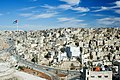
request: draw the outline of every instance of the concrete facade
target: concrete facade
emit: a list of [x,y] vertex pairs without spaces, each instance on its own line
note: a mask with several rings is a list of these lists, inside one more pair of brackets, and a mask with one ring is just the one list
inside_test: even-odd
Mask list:
[[85,80],[112,80],[112,71],[94,71],[86,70],[86,75]]

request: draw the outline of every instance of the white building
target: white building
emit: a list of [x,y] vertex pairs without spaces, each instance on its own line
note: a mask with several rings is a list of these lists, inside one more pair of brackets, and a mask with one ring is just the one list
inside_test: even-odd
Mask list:
[[93,71],[86,69],[85,72],[84,80],[112,80],[112,71]]
[[71,46],[70,49],[72,53],[73,58],[74,57],[76,57],[80,56],[80,47],[75,47]]

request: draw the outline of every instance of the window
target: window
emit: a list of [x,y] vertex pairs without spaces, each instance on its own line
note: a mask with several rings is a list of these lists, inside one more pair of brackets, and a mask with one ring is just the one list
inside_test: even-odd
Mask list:
[[98,78],[101,78],[103,76],[98,76]]
[[87,73],[89,76],[89,71]]
[[108,78],[108,76],[103,76],[106,78]]
[[96,76],[91,76],[91,78],[94,78]]
[[87,79],[88,80],[89,80],[88,76]]

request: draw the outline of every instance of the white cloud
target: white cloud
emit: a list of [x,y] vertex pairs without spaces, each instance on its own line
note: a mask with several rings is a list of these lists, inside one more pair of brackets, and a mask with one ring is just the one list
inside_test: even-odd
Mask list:
[[56,10],[60,9],[67,10],[72,10],[80,12],[86,12],[90,11],[90,9],[86,7],[78,7],[78,6],[80,2],[80,0],[61,0],[59,1],[66,2],[66,4],[62,4],[58,6],[51,6],[46,4],[43,6],[40,7],[46,8],[52,10]]
[[117,7],[120,7],[120,1],[116,1],[115,3]]
[[20,15],[20,16],[27,17],[29,17],[33,15],[32,13],[23,13],[21,14]]
[[41,6],[41,7],[45,8],[51,11],[52,10],[57,10],[61,9],[66,10],[72,10],[80,12],[86,12],[90,11],[90,9],[86,7],[75,7],[71,5],[67,4],[63,4],[58,6],[52,6],[45,4],[47,5]]
[[40,6],[47,9],[52,9],[52,10],[57,8],[58,7],[47,5],[49,4],[44,4],[46,5]]
[[111,9],[109,7],[105,7],[101,6],[100,9],[92,11],[93,12],[97,12],[107,10]]
[[60,5],[56,8],[62,8],[60,9],[68,10],[68,9],[80,12],[86,12],[90,11],[90,9],[86,7],[75,7],[76,4],[77,6],[80,2],[80,0],[61,0],[59,1],[63,1],[67,3],[67,4]]
[[45,14],[40,14],[34,15],[28,19],[36,19],[45,18],[49,18],[53,17],[58,13],[43,13]]
[[63,22],[63,23],[58,25],[58,26],[63,27],[86,27],[88,25],[85,23],[71,22],[69,21],[67,22]]
[[[115,6],[107,7],[101,6],[100,9],[98,9],[91,12],[97,12],[107,10],[111,10],[116,8],[120,8],[120,1],[116,1],[115,3],[114,1]],[[117,13],[120,13],[115,10],[114,11]],[[96,8],[96,7],[95,6],[95,8]]]
[[78,5],[80,2],[80,0],[59,0],[65,2],[68,4],[73,5]]
[[28,7],[20,9],[20,10],[24,11],[25,10],[30,10],[36,8],[36,6],[32,6],[34,7]]
[[85,13],[78,16],[84,16],[88,14]]
[[62,22],[67,21],[73,20],[71,19],[73,18],[69,18],[61,17],[63,18],[58,18],[58,21]]
[[99,19],[97,20],[99,24],[108,25],[112,26],[117,25],[117,26],[120,25],[120,18],[118,17],[113,17],[109,18],[105,18]]
[[120,10],[115,10],[116,13],[120,14]]
[[58,8],[65,9],[65,10],[72,9],[72,6],[67,4],[63,4],[65,5],[59,5]]
[[61,17],[63,18],[58,18],[58,21],[61,22],[83,22],[85,20],[80,20],[75,18],[71,18]]
[[64,4],[57,6],[51,6],[47,4],[43,5],[45,6],[41,6],[41,7],[52,10],[59,9],[64,9],[65,10],[72,9],[72,6],[68,4]]
[[77,11],[82,12],[87,12],[91,10],[89,8],[81,7],[75,7],[77,8],[73,8],[71,9]]
[[74,20],[70,22],[83,22],[85,20],[73,19]]
[[[60,17],[62,18],[58,18],[59,23],[60,22],[58,26],[63,27],[80,27],[83,26],[81,27],[88,25],[84,23],[81,23],[85,21],[83,20],[81,20],[74,18]],[[62,21],[62,25],[61,23]]]
[[108,15],[98,14],[93,14],[93,16],[98,16],[103,17],[101,16],[106,16]]

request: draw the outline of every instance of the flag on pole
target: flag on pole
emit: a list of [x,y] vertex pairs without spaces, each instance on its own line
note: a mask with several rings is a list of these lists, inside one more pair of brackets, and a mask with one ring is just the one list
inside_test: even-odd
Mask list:
[[18,20],[16,20],[12,23],[15,24],[16,24],[17,28],[17,32],[18,30]]
[[18,20],[16,20],[12,23],[15,24],[19,23],[18,22]]

